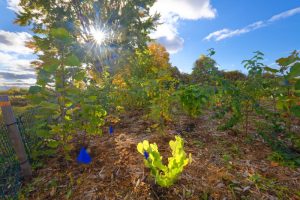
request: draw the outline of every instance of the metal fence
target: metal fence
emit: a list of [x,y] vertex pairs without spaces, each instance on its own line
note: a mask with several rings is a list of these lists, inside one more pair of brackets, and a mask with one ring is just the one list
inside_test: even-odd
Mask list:
[[8,137],[8,132],[6,127],[7,126],[2,123],[0,125],[0,199],[15,199],[20,186],[20,167],[15,153]]
[[[18,192],[21,185],[20,166],[13,148],[10,142],[6,125],[2,122],[0,122],[0,199],[17,199]],[[36,108],[32,110],[28,111],[18,117],[17,118],[17,122],[20,133],[28,156],[31,161],[31,157],[34,146],[37,144],[38,140],[34,130],[34,116],[36,112]]]
[[35,129],[35,121],[36,123],[35,117],[38,111],[38,108],[35,108],[24,113],[18,117],[17,116],[17,121],[19,129],[25,148],[25,149],[30,161],[32,162],[32,155],[33,151],[37,145],[39,141],[39,137],[37,137]]

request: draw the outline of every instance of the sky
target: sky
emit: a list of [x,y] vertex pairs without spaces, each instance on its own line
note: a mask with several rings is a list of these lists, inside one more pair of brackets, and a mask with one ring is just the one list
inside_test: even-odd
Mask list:
[[[275,60],[281,57],[286,56],[294,50],[300,50],[300,1],[295,0],[192,0],[158,0],[151,9],[152,14],[157,12],[161,14],[160,24],[155,32],[150,33],[151,38],[155,39],[166,47],[170,55],[171,63],[179,68],[180,71],[190,73],[194,62],[202,54],[207,54],[208,49],[213,48],[217,51],[213,58],[217,61],[220,69],[228,71],[235,70],[246,72],[241,63],[244,60],[253,57],[253,52],[259,50],[265,54],[265,59],[264,63],[271,66],[275,66]],[[29,27],[23,27],[13,24],[15,18],[15,14],[19,9],[18,4],[19,0],[0,0],[0,89],[5,89],[14,86],[26,87],[35,83],[35,73],[33,68],[29,63],[36,58],[32,51],[25,46],[25,41],[27,41],[32,37],[32,33]]]

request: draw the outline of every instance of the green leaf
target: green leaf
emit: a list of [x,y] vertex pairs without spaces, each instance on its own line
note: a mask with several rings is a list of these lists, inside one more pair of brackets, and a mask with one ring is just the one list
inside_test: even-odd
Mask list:
[[297,117],[300,117],[300,106],[298,105],[294,106],[291,108],[291,112]]
[[77,73],[74,77],[75,80],[80,81],[84,79],[85,77],[85,72],[81,72]]
[[49,131],[44,130],[40,129],[41,130],[37,130],[36,133],[39,137],[46,138],[50,138],[51,134],[50,135]]
[[37,154],[40,155],[49,155],[47,156],[52,155],[53,155],[57,152],[53,149],[46,149],[48,150],[38,151],[37,150]]
[[76,55],[72,54],[73,55],[68,56],[65,61],[65,64],[69,66],[80,66],[81,62],[80,61]]
[[47,146],[51,148],[57,148],[59,144],[59,142],[54,140],[50,140],[52,141],[48,142]]
[[89,96],[88,99],[92,101],[96,101],[97,100],[97,96]]
[[43,69],[47,72],[52,73],[56,71],[58,69],[59,65],[59,61],[55,59],[52,59],[52,60],[48,62],[43,65]]
[[143,142],[143,146],[145,150],[148,150],[149,148],[149,141],[145,140]]
[[287,66],[291,64],[296,61],[295,57],[294,56],[290,56],[286,58],[281,58],[275,61],[281,66]]
[[291,67],[290,72],[288,75],[291,79],[292,78],[300,76],[300,63],[296,63]]
[[36,84],[38,85],[45,86],[47,82],[48,83],[50,80],[50,74],[48,72],[41,68],[41,69],[38,70],[37,77],[37,82]]
[[36,94],[40,92],[41,92],[42,88],[43,87],[37,86],[31,86],[29,89],[29,93],[32,94]]
[[137,146],[137,148],[138,152],[142,154],[142,156],[144,152],[143,143],[139,143]]
[[71,144],[65,144],[67,145],[63,145],[65,146],[63,147],[65,151],[69,152],[70,151],[74,148],[73,147]]
[[64,28],[54,28],[50,31],[50,35],[51,35],[56,38],[62,40],[67,41],[71,39],[71,36],[68,31]]
[[300,79],[296,81],[298,82],[295,83],[295,90],[300,90]]
[[156,143],[151,144],[146,140],[145,140],[137,145],[138,152],[143,155],[145,150],[147,150],[149,154],[149,160],[144,159],[144,164],[145,162],[146,167],[150,168],[151,175],[155,178],[156,183],[163,187],[168,187],[174,184],[178,177],[182,172],[184,168],[191,160],[191,155],[187,158],[183,148],[183,141],[181,137],[175,136],[176,140],[171,140],[169,143],[172,150],[172,157],[168,157],[168,166],[164,165],[162,161],[162,157],[159,152]]
[[39,104],[45,99],[40,95],[33,95],[29,97],[30,101],[34,104]]
[[68,102],[64,105],[67,107],[70,107],[74,104],[72,102]]
[[270,73],[275,73],[279,72],[279,70],[268,67],[264,67],[265,71],[272,72]]
[[58,110],[59,110],[59,105],[57,104],[44,101],[39,105],[42,107],[46,109],[53,110],[53,111]]
[[71,197],[72,193],[72,189],[69,189],[66,195],[66,198],[69,199]]
[[67,121],[71,121],[72,120],[71,116],[67,115],[65,117],[66,122]]

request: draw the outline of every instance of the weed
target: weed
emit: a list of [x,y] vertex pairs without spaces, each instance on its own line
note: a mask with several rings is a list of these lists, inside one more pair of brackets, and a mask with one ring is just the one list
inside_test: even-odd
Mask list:
[[279,199],[286,199],[288,194],[289,188],[280,185],[273,179],[269,179],[257,173],[254,174],[249,176],[249,180],[254,184],[258,190],[267,191],[271,193],[276,195]]

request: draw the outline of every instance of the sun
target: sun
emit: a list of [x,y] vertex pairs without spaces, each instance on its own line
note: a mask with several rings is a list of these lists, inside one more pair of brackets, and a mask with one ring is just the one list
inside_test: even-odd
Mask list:
[[100,29],[96,30],[97,29],[93,29],[91,30],[91,34],[92,36],[94,41],[99,45],[100,45],[104,44],[107,38],[107,36],[106,32]]

